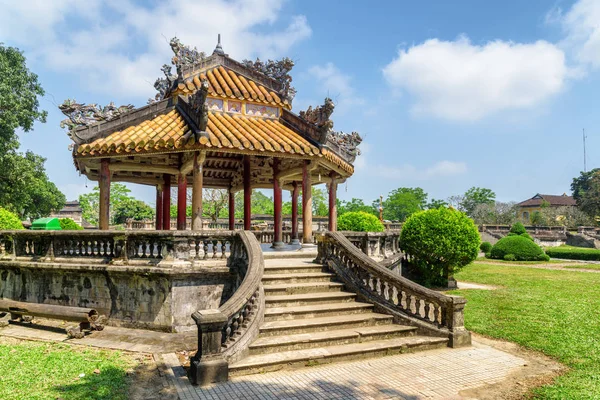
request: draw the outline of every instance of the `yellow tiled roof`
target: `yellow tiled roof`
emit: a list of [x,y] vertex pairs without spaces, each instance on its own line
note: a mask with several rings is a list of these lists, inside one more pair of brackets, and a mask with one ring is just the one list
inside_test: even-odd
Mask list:
[[332,152],[324,148],[321,151],[324,158],[335,165],[339,166],[342,169],[347,172],[351,174],[353,174],[354,170],[354,167],[349,163],[340,158],[339,156]]
[[114,132],[107,137],[98,139],[88,144],[81,144],[77,150],[77,155],[82,157],[115,154],[140,153],[170,150],[183,150],[198,147],[280,153],[320,156],[320,150],[296,133],[285,126],[275,119],[252,117],[222,113],[209,113],[209,119],[207,128],[208,138],[201,138],[200,143],[184,143],[183,136],[191,130],[177,110],[172,111],[123,130]]
[[202,79],[207,79],[209,83],[209,95],[217,97],[245,100],[271,105],[283,107],[287,109],[291,109],[291,104],[274,92],[255,82],[222,66],[219,66],[208,70],[197,75],[189,78],[183,83],[179,83],[177,88],[174,93],[179,94],[190,94],[196,91],[200,87]]

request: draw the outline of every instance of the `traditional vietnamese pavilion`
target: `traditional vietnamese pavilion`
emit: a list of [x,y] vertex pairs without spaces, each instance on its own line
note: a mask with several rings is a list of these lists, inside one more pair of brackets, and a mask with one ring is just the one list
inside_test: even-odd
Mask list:
[[312,243],[312,209],[311,188],[313,184],[326,183],[329,191],[329,230],[336,230],[336,214],[335,203],[337,186],[353,174],[353,164],[361,138],[357,133],[334,132],[330,117],[334,109],[333,101],[327,97],[323,105],[296,114],[291,111],[295,93],[289,73],[294,64],[291,59],[263,62],[259,60],[238,62],[227,55],[220,44],[220,35],[218,43],[211,56],[185,46],[175,37],[170,43],[174,54],[172,61],[177,73],[171,74],[171,66],[163,65],[164,78],[159,78],[154,84],[159,93],[143,107],[109,105],[101,108],[94,104],[79,104],[72,100],[65,101],[59,108],[67,117],[60,126],[69,127],[69,135],[73,141],[72,151],[76,169],[91,180],[99,182],[100,194],[99,228],[106,231],[109,227],[110,182],[127,182],[154,186],[156,190],[156,229],[170,230],[171,190],[177,190],[177,230],[186,230],[186,190],[192,187],[192,230],[202,230],[202,188],[225,188],[229,193],[229,229],[234,230],[234,193],[244,191],[244,230],[250,229],[251,191],[257,188],[274,190],[274,247],[282,247],[282,190],[290,190],[292,197],[292,238],[298,243],[298,195],[302,189],[303,243]]

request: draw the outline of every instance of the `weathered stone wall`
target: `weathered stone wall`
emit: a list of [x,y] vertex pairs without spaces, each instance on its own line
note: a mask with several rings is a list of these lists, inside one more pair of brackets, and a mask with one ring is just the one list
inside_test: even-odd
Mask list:
[[100,265],[78,265],[11,261],[0,263],[0,298],[28,302],[95,308],[101,313],[109,317],[108,325],[132,327],[168,331],[182,331],[196,328],[191,316],[195,310],[218,308],[222,301],[223,293],[230,294],[233,280],[227,267],[223,265],[209,267],[177,268]]
[[584,233],[580,233],[576,234],[567,232],[567,237],[566,244],[570,246],[580,247],[585,248],[599,248],[600,242],[593,237]]

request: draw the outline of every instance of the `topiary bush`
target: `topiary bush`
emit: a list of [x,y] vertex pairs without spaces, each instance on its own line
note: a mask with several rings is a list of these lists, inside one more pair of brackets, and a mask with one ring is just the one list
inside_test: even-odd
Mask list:
[[448,280],[454,272],[458,271],[475,260],[479,252],[480,240],[478,230],[473,221],[462,212],[448,208],[440,208],[418,212],[409,217],[404,224],[400,236],[400,247],[407,254],[411,256],[411,267],[415,273],[412,278],[427,286],[440,286],[449,284]]
[[83,227],[78,224],[73,220],[69,218],[63,218],[59,220],[60,225],[62,230],[83,230]]
[[527,233],[523,233],[518,236],[524,237],[532,241],[534,241],[533,237],[531,236]]
[[338,230],[345,231],[374,232],[381,232],[384,230],[384,226],[376,216],[363,211],[359,211],[355,212],[347,212],[338,217],[337,226]]
[[492,247],[491,243],[487,242],[482,242],[480,246],[480,249],[482,252],[487,254],[488,253],[491,251]]
[[531,240],[525,237],[518,235],[514,235],[512,236],[507,236],[499,240],[492,248],[490,254],[493,259],[506,259],[506,256],[510,255],[514,256],[514,260],[510,261],[536,261],[545,259],[545,253],[540,247]]
[[20,230],[24,229],[24,228],[18,216],[15,214],[1,207],[0,208],[0,230]]
[[520,235],[527,232],[524,226],[521,222],[517,222],[511,226],[510,233],[517,235]]

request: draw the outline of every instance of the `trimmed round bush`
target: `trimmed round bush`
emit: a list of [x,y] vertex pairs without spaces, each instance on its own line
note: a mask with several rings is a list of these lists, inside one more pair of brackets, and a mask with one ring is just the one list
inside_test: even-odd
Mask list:
[[83,227],[78,224],[73,220],[69,218],[63,218],[59,220],[60,225],[62,230],[83,230]]
[[510,255],[514,256],[514,261],[537,261],[543,259],[545,255],[544,251],[536,244],[531,240],[525,237],[518,235],[508,236],[501,239],[492,247],[491,254],[491,258],[496,259],[506,259],[506,256]]
[[440,208],[418,212],[410,216],[403,225],[400,237],[400,246],[404,252],[411,256],[411,263],[420,273],[421,283],[431,286],[445,285],[450,276],[475,260],[479,252],[480,240],[478,230],[473,221],[462,212],[448,208]]
[[482,252],[487,254],[488,253],[491,251],[492,247],[491,243],[487,242],[482,242],[480,246],[480,249]]
[[337,223],[338,230],[345,231],[374,232],[381,232],[384,230],[384,226],[376,216],[363,211],[356,212],[348,212],[339,216]]
[[0,230],[20,230],[24,229],[24,228],[18,216],[15,214],[1,207],[0,208]]
[[520,235],[526,233],[528,233],[527,232],[524,226],[521,222],[517,222],[511,226],[510,233],[512,233],[516,235]]
[[532,241],[534,241],[533,237],[531,236],[527,233],[523,233],[518,236],[524,237]]

